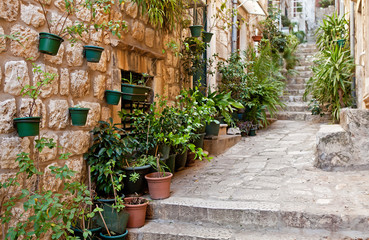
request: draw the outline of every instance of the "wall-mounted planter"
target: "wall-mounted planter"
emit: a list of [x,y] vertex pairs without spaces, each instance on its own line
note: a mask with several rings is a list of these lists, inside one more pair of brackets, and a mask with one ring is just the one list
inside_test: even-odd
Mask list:
[[35,136],[39,135],[39,133],[40,117],[25,117],[23,118],[16,118],[13,120],[17,130],[19,137]]
[[341,48],[345,46],[345,44],[346,40],[344,39],[340,39],[336,41],[339,46],[340,48],[341,46]]
[[45,32],[40,32],[39,35],[39,52],[50,55],[54,56],[57,55],[59,49],[62,42],[64,41],[60,36],[53,34]]
[[72,121],[72,125],[77,126],[84,126],[86,123],[88,113],[90,109],[88,108],[69,108],[69,112],[71,116]]
[[208,43],[210,43],[213,35],[213,33],[204,31],[202,32],[203,36],[202,35],[203,42]]
[[191,32],[191,36],[194,37],[200,37],[201,35],[202,30],[203,26],[201,25],[194,25],[189,27]]
[[151,88],[150,87],[134,85],[130,84],[122,84],[121,90],[123,95],[123,100],[135,101],[142,102],[146,101],[147,98],[151,90]]
[[104,50],[104,48],[96,46],[91,46],[85,45],[87,46],[84,46],[83,54],[87,61],[89,62],[98,63],[100,61],[101,55]]
[[252,36],[253,41],[256,42],[260,42],[262,38],[262,36],[260,35],[256,36]]
[[118,91],[110,90],[106,90],[105,92],[106,102],[109,104],[114,105],[118,105],[121,98],[122,97],[122,93]]

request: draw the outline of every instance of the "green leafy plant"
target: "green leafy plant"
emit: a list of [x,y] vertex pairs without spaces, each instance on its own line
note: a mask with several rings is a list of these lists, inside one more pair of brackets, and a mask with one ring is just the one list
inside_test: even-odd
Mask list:
[[43,88],[53,82],[57,75],[58,74],[45,72],[40,65],[36,65],[35,63],[32,63],[33,68],[32,69],[33,73],[40,78],[36,81],[33,86],[28,84],[24,86],[23,87],[20,93],[23,97],[27,96],[31,98],[32,100],[31,105],[30,103],[28,117],[32,117],[33,112],[36,105],[36,101],[42,92]]
[[333,45],[336,45],[335,41],[339,39],[348,39],[349,35],[348,26],[348,22],[345,17],[346,16],[338,16],[337,13],[334,13],[330,16],[328,16],[324,19],[323,20],[321,24],[317,29],[315,34],[316,38],[316,43],[320,51],[329,48]]
[[[57,166],[48,167],[55,181],[63,181],[64,189],[61,193],[49,190],[44,190],[40,185],[40,178],[44,177],[44,173],[39,169],[39,163],[30,158],[30,153],[23,152],[18,155],[17,160],[19,169],[14,177],[10,177],[5,181],[0,184],[1,198],[1,216],[2,224],[9,224],[12,220],[16,223],[7,229],[6,235],[6,239],[35,239],[41,239],[45,237],[50,233],[51,239],[79,239],[69,235],[74,232],[71,228],[75,221],[88,219],[93,217],[96,212],[101,211],[98,207],[92,211],[86,211],[92,204],[90,193],[85,185],[71,180],[75,173],[65,165],[61,167]],[[36,141],[35,147],[39,155],[45,147],[51,149],[57,146],[52,139],[41,138]],[[22,203],[22,213],[17,217],[12,210],[17,206],[16,203]],[[24,177],[29,181],[32,179],[36,179],[30,187],[21,188]],[[60,160],[67,160],[70,153],[60,155]],[[88,237],[92,233],[84,228],[84,236]]]
[[131,137],[127,136],[125,130],[119,127],[121,124],[114,124],[111,118],[110,122],[100,121],[98,126],[91,131],[93,135],[93,143],[86,154],[84,156],[91,168],[91,178],[96,184],[96,191],[101,196],[108,197],[122,190],[122,180],[124,176],[123,170],[124,158],[128,155],[132,154],[132,145],[134,141]]
[[319,3],[319,4],[322,8],[326,8],[332,5],[334,5],[334,0],[320,0]]

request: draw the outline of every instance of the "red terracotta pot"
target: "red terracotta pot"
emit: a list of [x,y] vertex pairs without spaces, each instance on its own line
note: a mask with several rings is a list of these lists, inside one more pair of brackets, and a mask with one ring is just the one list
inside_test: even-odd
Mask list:
[[136,197],[126,197],[128,198],[124,198],[125,206],[125,212],[126,210],[129,214],[129,217],[127,225],[128,228],[138,228],[142,227],[145,223],[146,214],[146,210],[148,205],[148,201],[146,199],[146,202],[142,204],[140,204],[134,205],[129,203]]
[[172,173],[168,172],[162,173],[161,173],[156,172],[145,175],[145,179],[146,179],[148,183],[149,193],[151,198],[155,200],[168,198],[170,195],[170,189],[171,179],[173,175]]
[[262,36],[260,35],[256,36],[252,36],[253,41],[258,42],[260,42],[262,38]]

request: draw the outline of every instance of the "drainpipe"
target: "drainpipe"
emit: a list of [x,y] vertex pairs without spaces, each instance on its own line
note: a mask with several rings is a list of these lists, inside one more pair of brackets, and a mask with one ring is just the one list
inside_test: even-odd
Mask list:
[[237,44],[237,6],[238,0],[232,0],[232,15],[233,13],[232,20],[232,28],[231,45],[231,52],[234,53],[236,52]]
[[[355,58],[355,14],[354,3],[352,0],[350,3],[350,46],[351,56],[354,60]],[[356,77],[353,77],[352,83],[351,92],[353,99],[353,107],[356,108],[357,108],[357,104],[356,87]]]

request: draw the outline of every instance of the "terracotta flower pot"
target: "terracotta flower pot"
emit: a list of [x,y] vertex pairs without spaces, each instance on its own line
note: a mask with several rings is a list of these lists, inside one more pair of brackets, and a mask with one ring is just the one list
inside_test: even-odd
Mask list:
[[172,173],[168,172],[162,173],[161,173],[156,172],[145,175],[145,177],[148,183],[149,193],[151,198],[155,200],[168,198],[170,195],[170,189],[171,179],[173,175]]
[[148,201],[146,199],[142,198],[140,199],[144,199],[146,202],[142,204],[129,204],[137,197],[126,197],[128,198],[124,198],[125,206],[124,210],[125,209],[129,214],[129,218],[128,222],[127,227],[132,228],[138,228],[142,227],[145,223],[146,214],[146,210],[148,205]]
[[253,41],[256,42],[260,42],[262,38],[262,36],[260,35],[256,36],[252,36]]

